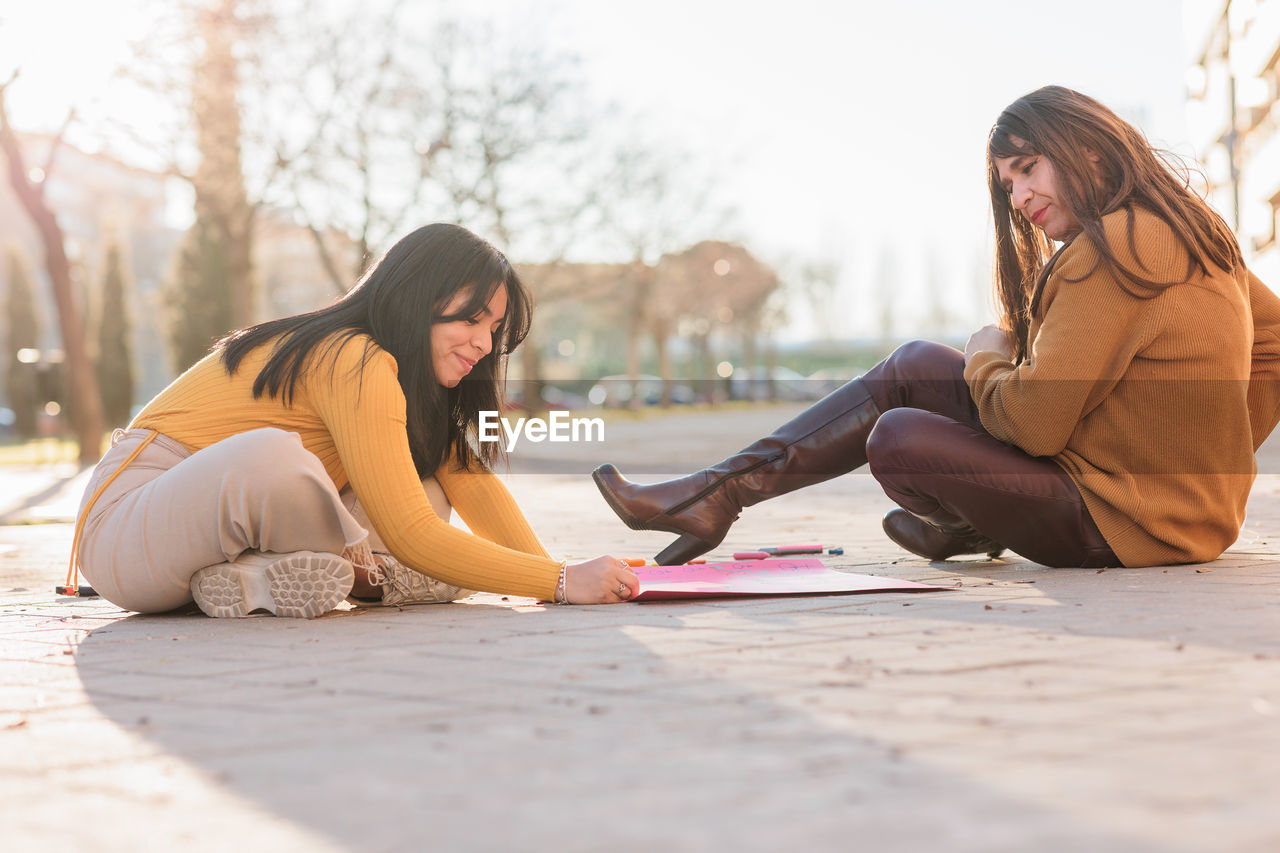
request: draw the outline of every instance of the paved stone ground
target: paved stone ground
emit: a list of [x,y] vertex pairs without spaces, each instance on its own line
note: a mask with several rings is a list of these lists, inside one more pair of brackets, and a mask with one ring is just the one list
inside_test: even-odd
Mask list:
[[[47,522],[0,527],[0,798],[5,850],[271,849],[276,850],[931,850],[1272,851],[1280,847],[1280,548],[1280,476],[1260,477],[1240,543],[1212,565],[1131,570],[1048,570],[1018,559],[931,564],[905,556],[880,535],[877,519],[890,505],[869,476],[852,475],[749,509],[720,551],[800,539],[845,545],[833,567],[951,585],[947,592],[559,608],[487,594],[448,606],[340,612],[312,621],[129,615],[98,600],[64,600],[50,593],[65,567],[77,480],[39,482],[0,470],[11,504],[4,517]],[[792,411],[780,408],[616,423],[607,450],[576,448],[577,457],[534,451],[508,479],[551,551],[574,557],[653,554],[668,537],[623,528],[579,471],[604,452],[649,472],[685,469],[729,449]]]

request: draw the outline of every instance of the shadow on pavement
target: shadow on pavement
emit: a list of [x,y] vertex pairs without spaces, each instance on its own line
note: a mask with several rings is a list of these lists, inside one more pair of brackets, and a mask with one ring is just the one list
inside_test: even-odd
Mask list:
[[[75,470],[69,466],[58,466],[47,473],[41,472],[35,478],[44,484],[39,490],[21,498],[11,505],[0,505],[0,525],[26,522],[31,511],[53,503],[57,504],[58,518],[40,519],[44,521],[63,520],[69,518],[73,521],[83,483],[77,482],[83,478],[92,466],[82,466]],[[9,500],[11,495],[5,495],[2,500]]]
[[947,620],[1026,627],[1050,633],[1121,640],[1155,640],[1178,644],[1195,644],[1240,654],[1280,657],[1280,637],[1274,629],[1274,611],[1280,604],[1280,577],[1274,556],[1232,554],[1209,564],[1160,567],[1092,569],[1052,569],[1018,558],[968,562],[950,561],[930,565],[959,577],[962,591],[1013,583],[1025,587],[1025,595],[989,605],[956,606],[957,602],[922,601],[916,614]]
[[[1144,849],[1140,842],[1094,824],[1088,816],[1056,809],[905,755],[896,745],[835,727],[750,679],[717,679],[708,660],[752,651],[747,633],[686,626],[718,615],[711,605],[551,610],[481,603],[340,614],[312,621],[276,619],[221,620],[179,615],[128,617],[94,630],[79,644],[76,666],[91,702],[115,724],[202,771],[226,789],[314,833],[357,849],[613,850],[818,849]],[[226,843],[245,839],[229,814]],[[785,614],[746,613],[752,620],[786,620]]]

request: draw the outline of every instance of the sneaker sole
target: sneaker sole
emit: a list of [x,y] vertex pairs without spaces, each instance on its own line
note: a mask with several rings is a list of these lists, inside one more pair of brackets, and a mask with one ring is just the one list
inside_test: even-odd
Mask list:
[[201,570],[192,577],[191,590],[195,601],[202,611],[214,618],[232,618],[245,617],[255,610],[264,609],[279,617],[296,618],[314,618],[334,609],[348,594],[354,582],[354,571],[350,562],[336,555],[305,551],[281,555],[264,568],[240,566],[235,563],[222,563]]

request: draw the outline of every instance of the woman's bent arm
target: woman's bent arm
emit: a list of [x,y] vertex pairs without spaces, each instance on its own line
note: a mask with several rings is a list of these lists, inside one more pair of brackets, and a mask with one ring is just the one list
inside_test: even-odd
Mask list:
[[1128,293],[1107,270],[1095,264],[1096,249],[1083,237],[1063,254],[1058,268],[1048,281],[1042,303],[1043,322],[1035,328],[1030,357],[1018,367],[996,352],[978,352],[972,356],[964,371],[985,428],[999,439],[1015,445],[1034,456],[1054,456],[1064,450],[1078,423],[1106,396],[1125,373],[1134,356],[1159,326],[1161,306],[1150,300],[1142,300]]
[[459,471],[454,466],[454,461],[450,458],[436,470],[435,478],[445,492],[452,506],[473,533],[497,544],[528,554],[546,557],[548,553],[527,521],[523,513],[503,482],[490,471]]
[[553,600],[561,566],[553,560],[507,548],[451,526],[436,515],[424,493],[412,461],[405,429],[405,400],[398,383],[394,358],[377,348],[360,374],[363,347],[353,340],[336,353],[332,378],[328,370],[316,370],[306,389],[308,400],[327,426],[355,494],[392,554],[409,566],[451,584],[467,588]]

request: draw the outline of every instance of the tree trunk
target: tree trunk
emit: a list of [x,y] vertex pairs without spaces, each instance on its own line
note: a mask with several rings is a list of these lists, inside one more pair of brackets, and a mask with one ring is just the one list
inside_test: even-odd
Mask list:
[[232,230],[228,244],[228,266],[231,277],[230,286],[232,290],[232,328],[245,328],[255,322],[252,251],[252,230],[255,210],[245,202],[239,217],[232,217],[230,224]]
[[45,257],[58,311],[60,331],[64,350],[70,388],[71,417],[79,448],[79,461],[82,466],[96,463],[100,455],[103,419],[99,391],[85,344],[85,327],[73,299],[70,267],[65,251],[62,232],[52,213],[41,205],[38,215],[28,206],[28,211],[37,222],[46,251]]
[[670,408],[672,401],[671,388],[672,372],[669,348],[670,329],[667,323],[663,322],[655,324],[652,331],[657,357],[658,369],[661,382],[661,392],[660,405],[665,408]]
[[761,374],[761,370],[758,361],[757,331],[756,324],[749,321],[744,324],[741,337],[743,356],[743,363],[749,372],[750,399],[754,400],[767,399],[775,399],[772,375],[768,373]]
[[5,308],[7,337],[6,348],[9,359],[6,381],[9,403],[15,414],[15,430],[22,439],[31,439],[38,435],[38,405],[37,368],[35,364],[22,362],[18,355],[22,349],[38,349],[40,338],[40,324],[35,294],[25,260],[18,249],[11,245],[6,249],[6,262],[8,277],[8,291]]
[[344,279],[338,269],[332,254],[325,242],[323,233],[308,219],[306,226],[313,240],[317,250],[317,254],[327,278],[339,297],[346,294],[352,282],[356,281],[362,273],[362,270],[357,270],[357,276],[349,282]]
[[627,348],[625,372],[630,386],[630,395],[627,401],[627,409],[638,410],[643,406],[639,395],[640,351],[642,324],[640,318],[635,312],[628,318],[627,331]]
[[772,336],[766,336],[765,341],[765,362],[766,374],[769,378],[769,398],[770,402],[776,402],[778,398],[777,382],[774,378],[779,363],[778,356],[778,350],[776,342]]
[[236,16],[236,0],[219,0],[199,12],[199,34],[205,46],[193,69],[192,100],[200,162],[192,182],[195,193],[196,217],[209,223],[209,235],[216,237],[219,251],[224,254],[225,286],[229,295],[229,328],[218,330],[218,334],[251,325],[254,319],[251,234],[255,214],[247,199],[242,166],[240,109],[238,102],[239,70],[234,48],[241,28]]
[[8,158],[9,182],[39,232],[45,249],[45,263],[54,293],[69,385],[70,414],[79,447],[80,465],[92,465],[100,456],[103,425],[102,407],[95,375],[86,349],[84,324],[74,301],[70,265],[65,251],[64,236],[54,214],[46,204],[41,187],[30,182],[24,159],[16,138],[8,122],[1,88],[0,91],[0,144]]
[[630,384],[630,395],[627,401],[627,408],[638,411],[644,405],[640,395],[639,377],[641,370],[640,346],[648,310],[647,302],[652,292],[653,270],[637,258],[631,265],[629,272],[630,300],[630,308],[627,318],[627,346],[625,372]]
[[539,342],[532,331],[521,345],[522,385],[522,408],[530,417],[543,409],[542,395],[543,383],[540,377],[541,365]]
[[109,425],[122,427],[129,423],[135,385],[132,362],[131,325],[127,302],[126,274],[118,237],[113,237],[106,251],[105,271],[100,291],[101,308],[97,331],[98,355],[95,371],[101,393],[105,421]]
[[706,398],[708,405],[715,407],[718,403],[716,392],[717,380],[717,372],[712,353],[710,338],[710,331],[695,331],[693,335],[697,360],[697,379],[700,384],[707,389]]

